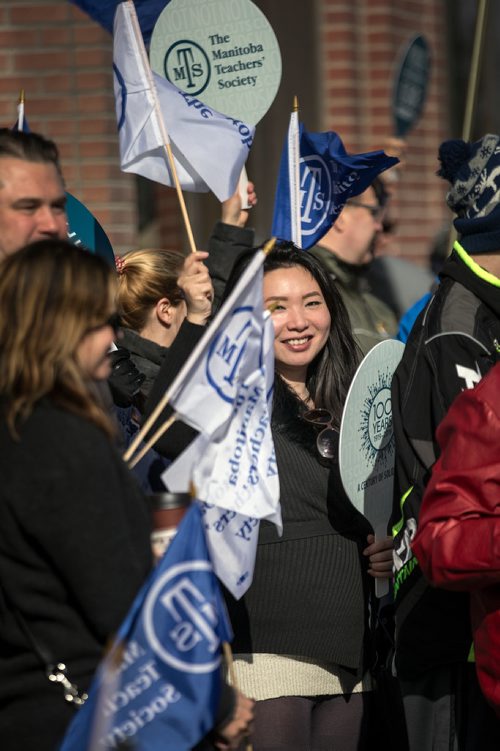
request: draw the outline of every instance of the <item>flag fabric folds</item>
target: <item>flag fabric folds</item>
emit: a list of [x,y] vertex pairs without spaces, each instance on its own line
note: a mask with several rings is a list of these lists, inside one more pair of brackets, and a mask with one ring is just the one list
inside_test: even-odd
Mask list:
[[164,144],[170,142],[181,187],[187,191],[200,192],[212,191],[221,202],[235,193],[242,169],[248,156],[255,129],[238,120],[219,113],[196,98],[182,91],[151,70],[137,24],[133,5],[121,2],[116,12],[114,28],[114,84],[120,148],[121,166],[124,171],[138,174],[165,185],[175,186],[167,159]]
[[149,579],[139,593],[118,633],[114,646],[99,668],[85,704],[77,713],[64,738],[60,751],[92,751],[129,746],[138,751],[188,751],[213,727],[220,693],[221,642],[230,640],[232,636],[220,590],[209,559],[199,505],[194,501],[179,526],[177,534]]
[[[308,133],[302,124],[299,125],[299,166],[296,165],[297,156],[292,148],[293,140],[290,135],[291,125],[283,148],[275,199],[272,234],[281,239],[297,243],[294,225],[298,212],[296,196],[300,195],[300,248],[307,249],[312,247],[331,227],[348,199],[365,191],[377,175],[398,163],[398,158],[387,156],[382,150],[359,154],[347,154],[341,139],[335,132]],[[294,189],[294,176],[298,174],[298,191]]]
[[[229,419],[212,435],[203,432],[163,474],[162,479],[171,491],[185,491],[192,479],[202,504],[208,544],[215,572],[237,600],[243,595],[252,582],[260,520],[265,519],[274,523],[281,533],[282,526],[279,499],[279,480],[270,423],[271,402],[274,376],[274,327],[269,313],[262,314],[262,267],[260,267],[249,296],[219,330],[219,334],[207,354],[206,360],[185,385],[184,392],[172,401],[177,412],[187,421],[198,426],[203,424],[199,404],[186,405],[184,399],[189,399],[197,378],[203,378],[204,373],[218,374],[216,380],[211,379],[201,388],[206,392],[205,412],[212,399],[210,389],[231,380],[234,385],[233,393],[223,392],[232,399],[232,411]],[[252,315],[251,306],[255,314],[253,325],[256,335],[253,339],[248,324]],[[209,361],[223,357],[224,365],[217,370]]]
[[[113,33],[113,19],[120,0],[68,0],[73,4],[85,11],[90,17],[106,29],[109,33]],[[138,18],[145,44],[149,44],[152,33],[157,20],[163,9],[169,4],[170,0],[134,0]]]

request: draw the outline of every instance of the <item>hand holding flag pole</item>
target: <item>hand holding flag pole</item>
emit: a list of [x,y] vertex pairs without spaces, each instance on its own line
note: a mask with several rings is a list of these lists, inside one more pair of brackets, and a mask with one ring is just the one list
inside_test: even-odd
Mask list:
[[[244,272],[233,290],[212,321],[208,326],[204,334],[171,385],[136,435],[123,456],[124,461],[135,467],[136,460],[132,465],[132,458],[142,442],[169,403],[171,398],[181,389],[184,381],[195,367],[217,333],[222,323],[237,301],[241,292],[253,277],[257,268],[263,263],[265,257],[271,252],[276,242],[276,238],[272,238],[263,246],[262,253],[257,255]],[[171,415],[149,439],[141,450],[137,461],[156,443],[176,419],[176,415]]]
[[154,100],[154,104],[157,120],[161,133],[166,157],[173,179],[186,231],[191,252],[196,252],[197,248],[195,243],[191,225],[179,180],[168,134],[158,98],[155,84],[145,46],[133,0],[126,0],[126,6],[128,9],[134,35],[134,39],[143,64],[143,68],[148,78],[152,95]]

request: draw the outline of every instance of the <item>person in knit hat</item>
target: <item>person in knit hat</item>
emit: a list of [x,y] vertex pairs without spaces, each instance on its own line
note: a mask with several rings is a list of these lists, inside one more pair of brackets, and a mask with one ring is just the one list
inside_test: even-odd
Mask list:
[[392,384],[393,421],[396,444],[395,482],[392,528],[394,539],[394,589],[396,620],[395,665],[402,692],[408,731],[410,751],[491,750],[500,748],[500,728],[493,711],[483,697],[477,679],[473,657],[469,594],[436,588],[426,580],[412,549],[412,541],[419,527],[419,514],[424,491],[439,453],[436,430],[457,395],[465,389],[473,388],[500,358],[500,136],[487,135],[475,143],[454,140],[444,142],[439,149],[440,169],[438,174],[451,184],[445,200],[456,215],[454,225],[459,237],[440,274],[440,284],[435,294],[415,322]]

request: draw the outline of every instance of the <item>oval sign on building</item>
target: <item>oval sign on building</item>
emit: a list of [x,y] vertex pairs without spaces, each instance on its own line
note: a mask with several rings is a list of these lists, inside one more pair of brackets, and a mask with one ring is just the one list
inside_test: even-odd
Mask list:
[[251,125],[256,124],[265,114],[275,98],[281,78],[281,56],[277,40],[273,30],[263,13],[249,0],[171,0],[160,15],[153,31],[150,49],[150,59],[153,70],[179,88],[197,97],[206,104],[227,115],[238,118]]

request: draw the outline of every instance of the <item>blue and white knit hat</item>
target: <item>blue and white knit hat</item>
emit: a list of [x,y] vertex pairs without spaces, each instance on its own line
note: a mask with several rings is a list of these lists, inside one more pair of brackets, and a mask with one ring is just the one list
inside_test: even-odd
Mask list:
[[439,147],[439,157],[441,165],[438,175],[448,180],[452,186],[446,197],[447,204],[457,215],[454,225],[460,237],[460,242],[470,254],[500,251],[500,136],[488,134],[475,143],[468,143],[461,140],[447,140]]

